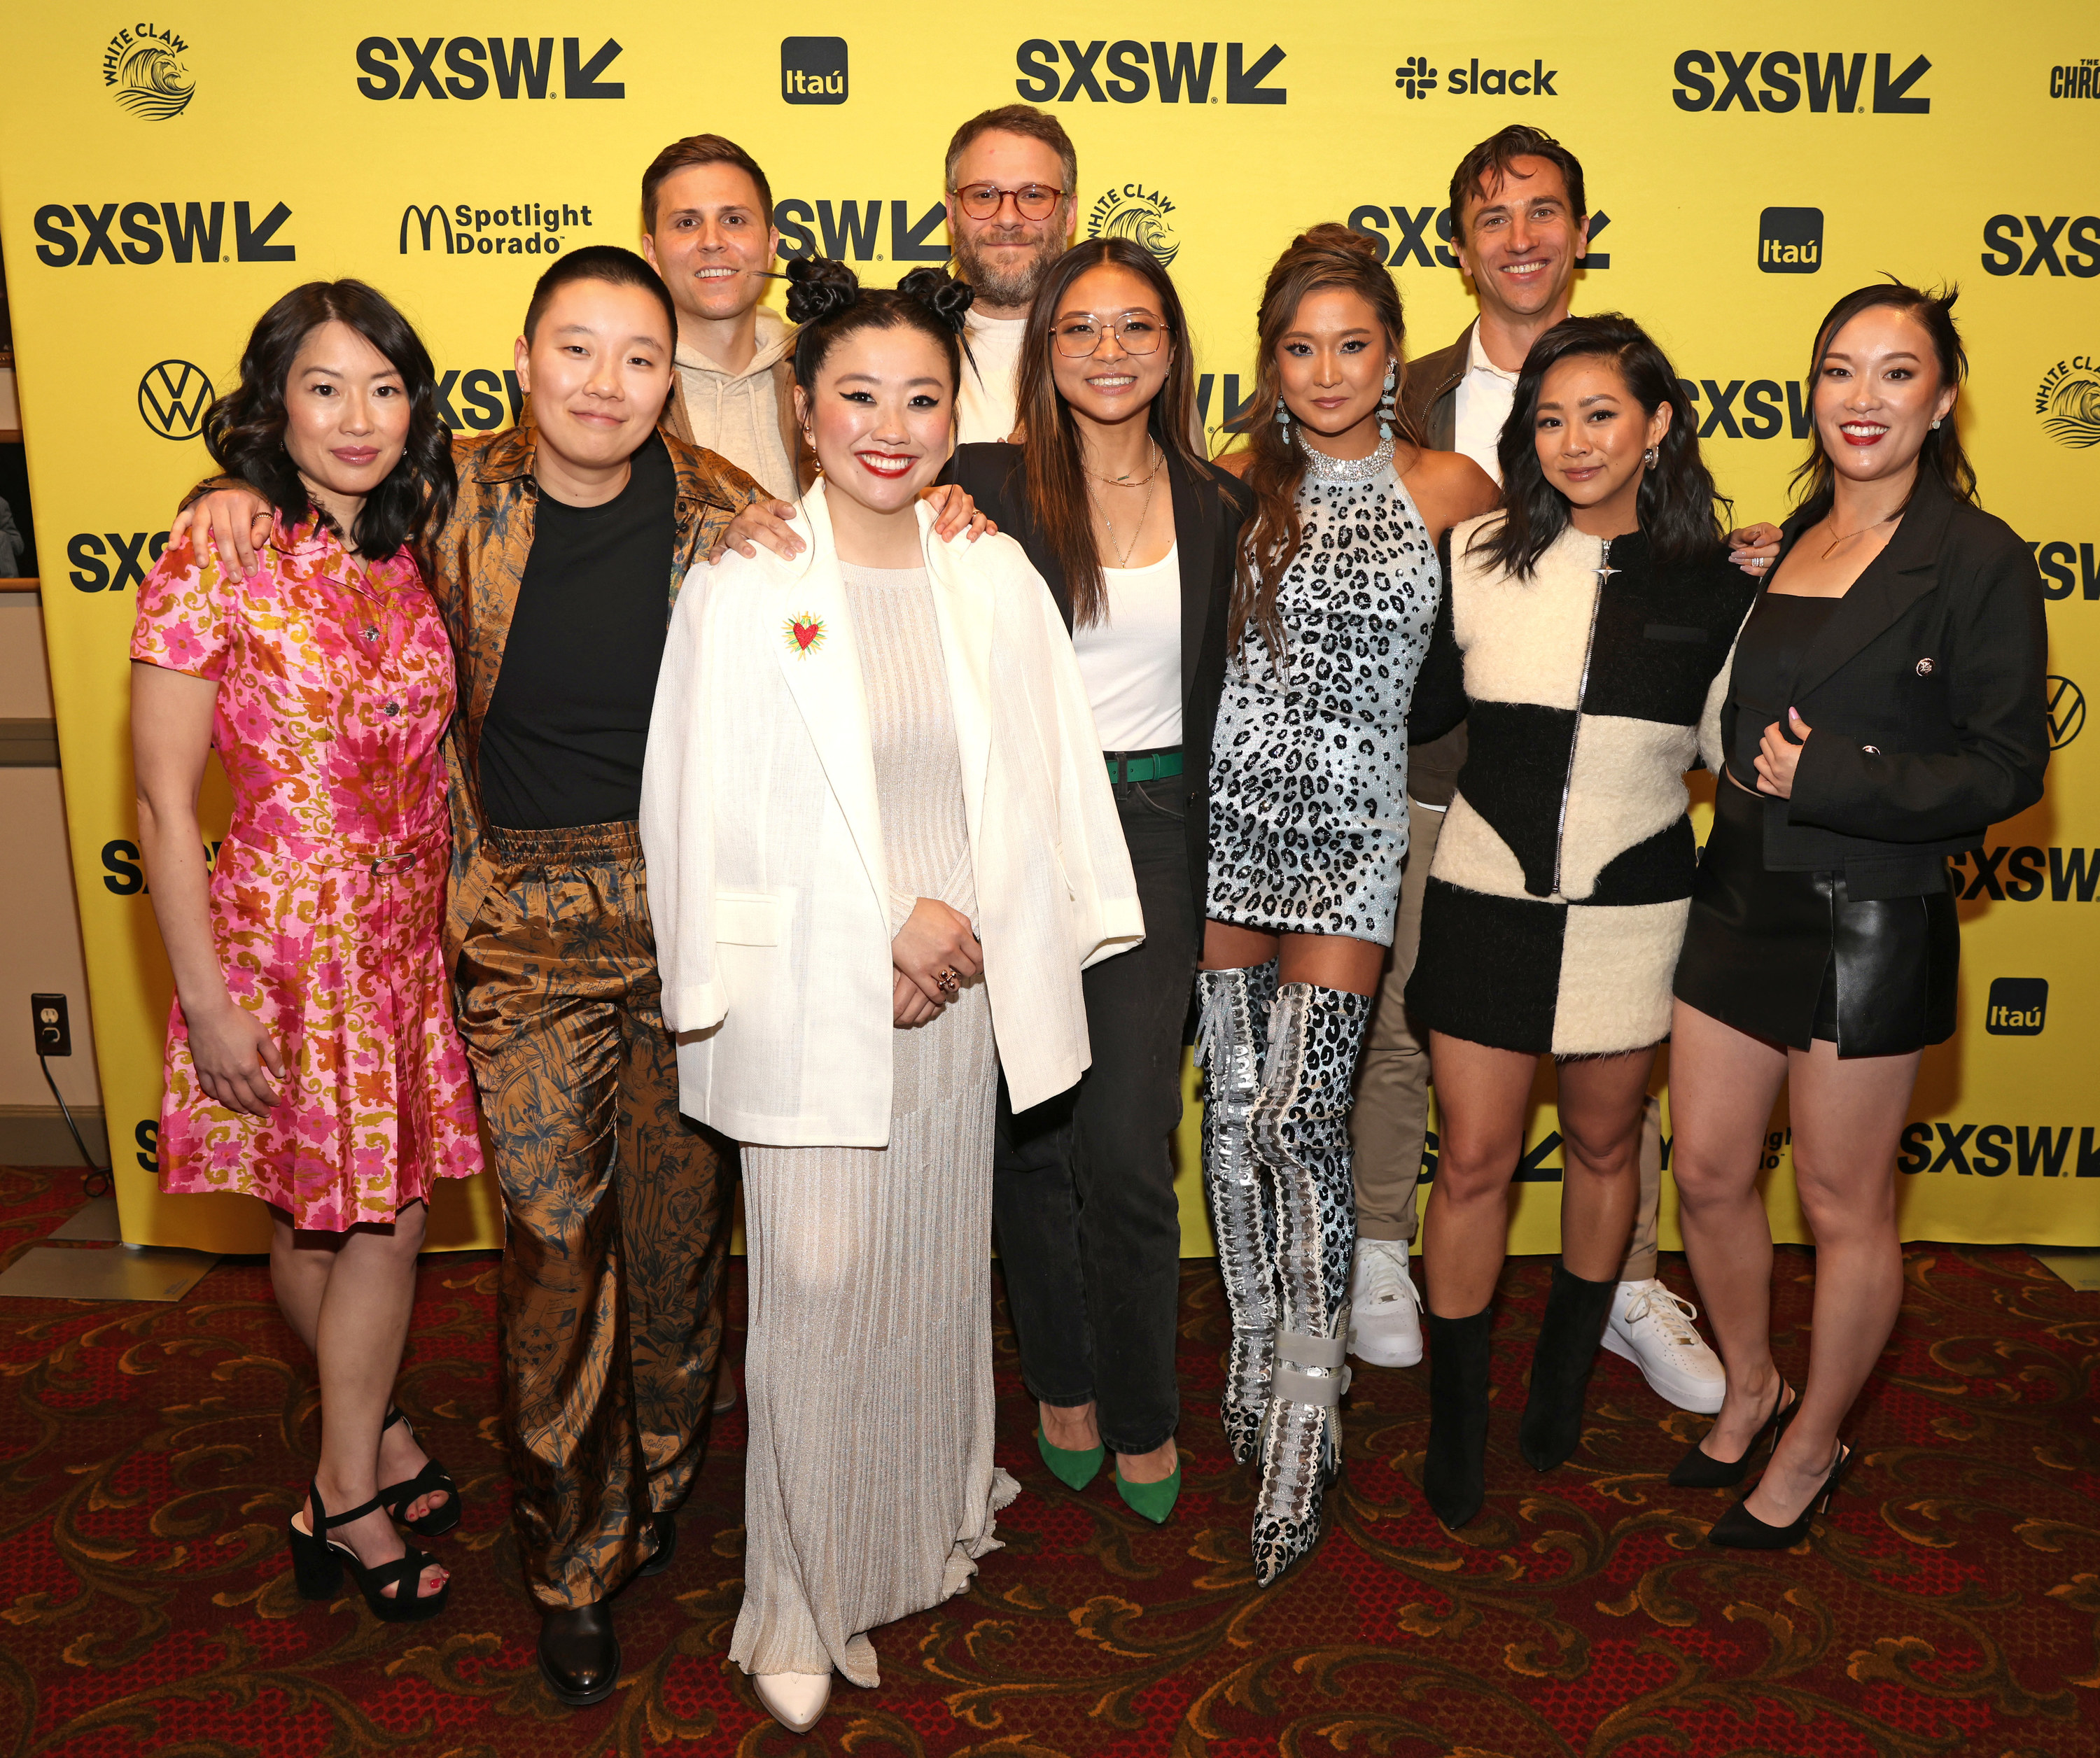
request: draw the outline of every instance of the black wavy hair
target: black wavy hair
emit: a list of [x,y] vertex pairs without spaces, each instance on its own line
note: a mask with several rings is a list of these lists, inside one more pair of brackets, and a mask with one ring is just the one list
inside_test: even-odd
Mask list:
[[[1917,319],[1931,341],[1939,373],[1939,388],[1961,387],[1969,371],[1965,349],[1950,313],[1958,297],[1958,287],[1930,293],[1892,279],[1852,290],[1834,304],[1817,327],[1808,372],[1809,400],[1812,416],[1826,352],[1846,324],[1867,310],[1886,306],[1902,311]],[[1941,424],[1926,433],[1917,460],[1919,477],[1935,474],[1957,498],[1978,503],[1977,478],[1959,438],[1952,408]],[[1789,481],[1808,524],[1829,513],[1834,496],[1835,470],[1811,417],[1809,454]]]
[[449,517],[457,490],[451,438],[441,416],[432,360],[416,331],[385,297],[361,280],[306,283],[284,295],[258,319],[242,353],[236,388],[215,400],[201,424],[207,449],[224,473],[253,485],[266,495],[288,527],[296,526],[314,512],[333,530],[334,522],[315,506],[285,443],[287,381],[300,346],[309,333],[330,321],[342,322],[373,346],[399,372],[409,402],[410,421],[403,454],[386,478],[368,496],[348,537],[364,556],[376,561],[390,557],[406,545],[417,550]]
[[940,344],[950,366],[951,386],[959,387],[962,363],[968,353],[961,336],[973,290],[938,267],[920,267],[906,275],[893,289],[863,289],[852,268],[836,259],[814,257],[794,259],[788,267],[787,315],[799,326],[792,358],[796,383],[810,392],[824,359],[836,343],[861,329],[900,328],[915,328]]
[[1700,456],[1695,416],[1668,356],[1638,324],[1621,314],[1608,313],[1563,319],[1535,341],[1521,369],[1497,449],[1504,483],[1502,518],[1476,530],[1467,548],[1480,547],[1489,562],[1520,578],[1529,579],[1539,560],[1570,523],[1570,503],[1546,477],[1538,455],[1533,431],[1543,381],[1549,370],[1564,359],[1586,357],[1607,359],[1617,365],[1633,399],[1649,416],[1666,402],[1673,411],[1669,429],[1657,445],[1657,462],[1643,474],[1636,503],[1639,528],[1657,565],[1666,567],[1710,555],[1725,544],[1727,506]]

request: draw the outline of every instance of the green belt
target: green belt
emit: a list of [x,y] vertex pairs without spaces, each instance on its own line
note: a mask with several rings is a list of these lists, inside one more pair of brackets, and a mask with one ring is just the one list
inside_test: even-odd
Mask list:
[[1120,757],[1114,753],[1104,753],[1110,783],[1135,782],[1178,776],[1183,773],[1183,751],[1180,747],[1136,756]]

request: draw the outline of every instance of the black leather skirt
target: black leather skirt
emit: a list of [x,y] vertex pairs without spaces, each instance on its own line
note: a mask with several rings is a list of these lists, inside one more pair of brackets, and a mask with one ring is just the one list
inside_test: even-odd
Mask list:
[[1717,786],[1715,820],[1697,872],[1688,926],[1673,984],[1676,998],[1749,1035],[1805,1051],[1816,1038],[1833,1041],[1843,1058],[1908,1054],[1950,1038],[1955,1032],[1960,927],[1951,889],[1926,896],[1866,901],[1850,900],[1842,871],[1772,871],[1763,865],[1762,818],[1767,804],[1723,778]]

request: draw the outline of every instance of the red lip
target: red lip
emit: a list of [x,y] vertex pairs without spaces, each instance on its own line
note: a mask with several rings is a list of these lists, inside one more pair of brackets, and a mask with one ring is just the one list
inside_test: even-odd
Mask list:
[[1840,436],[1848,445],[1856,447],[1868,447],[1879,443],[1887,437],[1887,430],[1871,435],[1854,435],[1840,428]]
[[909,474],[916,460],[910,455],[883,453],[870,452],[856,452],[854,456],[863,468],[882,480],[896,480]]

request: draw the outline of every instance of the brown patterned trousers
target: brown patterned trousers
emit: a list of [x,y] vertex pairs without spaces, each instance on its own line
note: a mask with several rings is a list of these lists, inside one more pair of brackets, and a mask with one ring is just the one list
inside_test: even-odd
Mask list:
[[678,1113],[674,1046],[664,1027],[638,831],[630,822],[538,832],[488,829],[483,848],[497,872],[458,955],[461,1023],[480,1090],[491,1161],[502,1187],[506,1225],[499,1304],[505,1423],[514,1471],[514,1522],[531,1589],[544,1609],[570,1609],[607,1597],[655,1551],[651,1515],[674,1509],[687,1492],[699,1457],[721,1332],[715,1298],[727,1246],[725,1167],[706,1134]]

